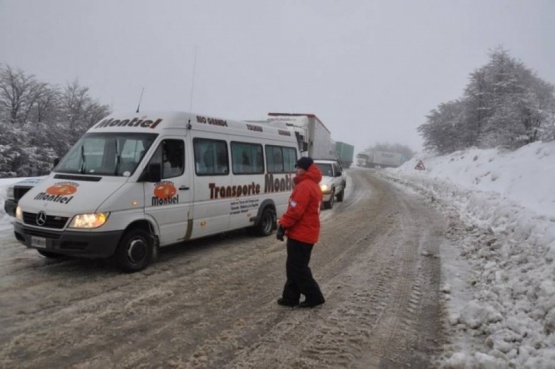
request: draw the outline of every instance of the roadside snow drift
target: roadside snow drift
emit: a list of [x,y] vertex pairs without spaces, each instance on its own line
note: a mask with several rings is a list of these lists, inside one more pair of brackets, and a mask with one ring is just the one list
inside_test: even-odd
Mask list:
[[[472,149],[445,156],[419,155],[399,168],[385,171],[384,175],[420,192],[429,197],[431,202],[439,202],[444,211],[455,210],[467,225],[468,236],[463,244],[456,245],[456,250],[441,249],[442,269],[451,341],[442,364],[447,368],[555,368],[555,219],[555,142],[547,143],[533,143],[514,152]],[[425,170],[414,169],[420,160],[424,164]]]

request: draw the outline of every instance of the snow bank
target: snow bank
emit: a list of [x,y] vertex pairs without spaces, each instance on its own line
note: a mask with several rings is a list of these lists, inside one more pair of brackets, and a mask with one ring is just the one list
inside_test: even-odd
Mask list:
[[[455,265],[452,260],[444,260],[443,282],[452,342],[443,361],[444,367],[453,369],[480,368],[555,368],[555,222],[555,143],[533,143],[515,152],[472,149],[441,157],[421,154],[399,168],[385,171],[384,175],[421,192],[432,200],[436,200],[456,210],[467,225],[468,236],[462,244],[457,245],[459,257],[468,265],[469,272],[463,275],[465,292],[450,286],[460,285],[461,270],[447,270]],[[426,169],[421,171],[413,169],[421,159]]]

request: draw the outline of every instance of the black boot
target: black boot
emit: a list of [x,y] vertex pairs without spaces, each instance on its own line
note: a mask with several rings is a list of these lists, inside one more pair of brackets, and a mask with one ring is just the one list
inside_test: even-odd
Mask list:
[[321,305],[325,303],[325,299],[323,297],[320,299],[312,301],[306,300],[302,302],[299,304],[299,308],[313,308],[317,306]]
[[287,300],[283,298],[279,298],[277,301],[278,305],[290,307],[295,307],[299,305],[297,301],[297,303],[292,301]]

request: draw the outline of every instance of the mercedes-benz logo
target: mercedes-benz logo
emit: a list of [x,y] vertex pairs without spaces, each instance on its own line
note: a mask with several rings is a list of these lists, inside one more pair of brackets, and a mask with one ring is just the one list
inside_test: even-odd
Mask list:
[[44,211],[40,211],[37,215],[36,218],[36,224],[40,226],[42,226],[46,223],[47,217],[46,213]]

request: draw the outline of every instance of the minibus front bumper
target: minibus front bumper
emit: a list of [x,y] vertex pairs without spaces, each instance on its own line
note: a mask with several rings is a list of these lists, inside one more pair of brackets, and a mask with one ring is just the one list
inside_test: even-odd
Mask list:
[[118,245],[120,239],[124,231],[96,232],[60,231],[49,231],[26,226],[18,222],[14,222],[14,233],[17,240],[29,248],[70,256],[86,258],[106,258],[113,255]]

